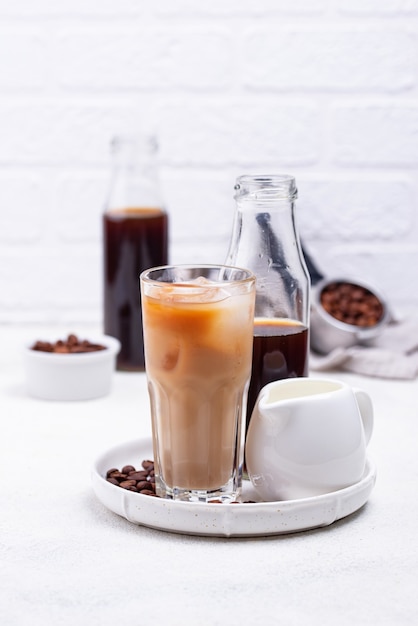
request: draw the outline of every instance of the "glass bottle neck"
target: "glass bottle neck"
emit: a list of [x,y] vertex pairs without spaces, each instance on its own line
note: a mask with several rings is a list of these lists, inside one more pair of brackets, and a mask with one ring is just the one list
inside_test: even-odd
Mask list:
[[254,271],[255,267],[259,276],[267,272],[276,264],[282,265],[285,259],[290,266],[299,266],[301,254],[300,255],[299,241],[294,212],[296,193],[296,189],[293,178],[290,184],[293,190],[289,193],[289,186],[287,182],[284,192],[276,187],[262,187],[258,181],[266,179],[258,178],[255,185],[252,179],[244,184],[240,181],[251,177],[240,177],[235,188],[236,209],[227,261],[236,265],[249,264]]
[[297,190],[294,177],[286,175],[271,175],[249,176],[238,177],[235,187],[236,210],[229,255],[235,256],[235,261],[239,264],[241,257],[244,262],[252,257],[251,265],[258,267],[258,274],[267,273],[271,267],[278,263],[282,265],[286,257],[290,266],[298,266],[300,257],[299,242],[294,213],[295,201],[297,197]]
[[111,145],[112,160],[113,158],[110,190],[107,205],[107,210],[115,210],[153,208],[162,208],[162,203],[160,193],[157,158],[157,144],[154,136],[136,136],[118,136],[113,139]]
[[229,251],[225,263],[251,269],[257,276],[256,317],[276,317],[291,318],[307,326],[309,317],[309,295],[310,281],[302,253],[294,214],[295,200],[297,193],[294,179],[289,176],[261,176],[257,177],[240,177],[235,188],[236,209]]

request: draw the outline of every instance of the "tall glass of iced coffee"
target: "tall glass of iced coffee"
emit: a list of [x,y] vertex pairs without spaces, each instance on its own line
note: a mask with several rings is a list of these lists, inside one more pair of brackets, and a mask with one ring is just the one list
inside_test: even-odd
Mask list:
[[153,268],[142,273],[141,280],[145,358],[151,409],[154,458],[157,496],[188,501],[235,501],[241,490],[246,400],[251,371],[255,291],[255,277],[250,271],[234,267],[207,265],[203,266],[178,265]]

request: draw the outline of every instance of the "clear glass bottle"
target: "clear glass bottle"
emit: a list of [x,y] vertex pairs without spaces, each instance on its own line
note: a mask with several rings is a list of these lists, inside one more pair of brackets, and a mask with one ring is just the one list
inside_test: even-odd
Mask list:
[[162,207],[157,162],[157,143],[154,136],[120,136],[113,138],[111,146],[113,162],[110,190],[103,219],[104,284],[104,332],[120,340],[121,348],[117,361],[117,368],[121,370],[134,371],[144,370],[144,358],[139,280],[140,272],[151,267],[168,263],[168,216]]
[[253,367],[248,399],[247,426],[260,389],[273,380],[308,375],[310,291],[310,277],[306,266],[296,225],[294,212],[297,193],[295,178],[285,175],[246,175],[238,178],[235,187],[236,209],[229,251],[226,260],[227,264],[249,268],[256,276],[256,301],[254,327]]

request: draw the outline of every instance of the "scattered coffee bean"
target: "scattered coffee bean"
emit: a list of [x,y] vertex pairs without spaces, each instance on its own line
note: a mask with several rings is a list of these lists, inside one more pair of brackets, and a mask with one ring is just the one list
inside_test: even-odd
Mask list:
[[141,481],[148,480],[149,478],[149,474],[145,471],[137,471],[133,470],[131,476],[130,474],[130,478],[134,479],[140,482]]
[[347,324],[365,327],[369,327],[373,326],[379,322],[383,315],[383,306],[379,299],[369,290],[361,286],[350,283],[336,281],[325,286],[321,293],[320,298],[321,303],[326,312],[338,320]]
[[136,484],[137,489],[140,491],[143,489],[149,489],[151,483],[147,480],[139,480]]
[[109,469],[106,474],[106,480],[111,483],[122,488],[139,493],[156,497],[155,488],[154,465],[153,461],[146,460],[142,462],[142,470],[138,470],[132,465],[127,465],[123,466],[121,471],[116,468]]
[[[158,497],[155,491],[155,482],[154,463],[150,460],[145,460],[141,463],[143,470],[137,470],[133,465],[127,465],[123,466],[121,471],[115,467],[106,471],[106,480],[112,484],[127,490],[155,497]],[[210,503],[222,503],[222,500],[214,500]],[[255,503],[252,501],[245,501],[245,503]],[[239,504],[239,502],[233,502],[230,504]]]
[[54,343],[46,341],[39,340],[35,342],[31,349],[37,351],[61,354],[70,354],[92,352],[106,349],[106,346],[92,343],[87,340],[79,340],[75,334],[69,334],[66,340],[58,340]]
[[127,479],[129,480],[124,480],[119,483],[119,486],[125,489],[136,486],[137,484],[138,483],[134,480],[131,480]]

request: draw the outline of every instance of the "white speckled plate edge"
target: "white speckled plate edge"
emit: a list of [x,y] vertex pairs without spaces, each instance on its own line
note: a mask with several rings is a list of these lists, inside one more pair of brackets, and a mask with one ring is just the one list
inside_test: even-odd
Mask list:
[[[122,489],[106,481],[105,477],[107,470],[113,467],[120,468],[127,464],[139,467],[143,459],[152,458],[152,445],[151,438],[126,442],[114,447],[100,455],[94,464],[91,474],[93,489],[98,500],[108,509],[133,523],[165,531],[193,535],[227,537],[269,536],[296,532],[326,526],[353,513],[362,507],[367,501],[376,481],[376,468],[370,460],[367,461],[365,472],[361,480],[352,486],[330,493],[315,497],[296,500],[231,504],[210,504],[179,502],[152,497]],[[243,488],[243,500],[257,499],[250,483],[246,481]]]

